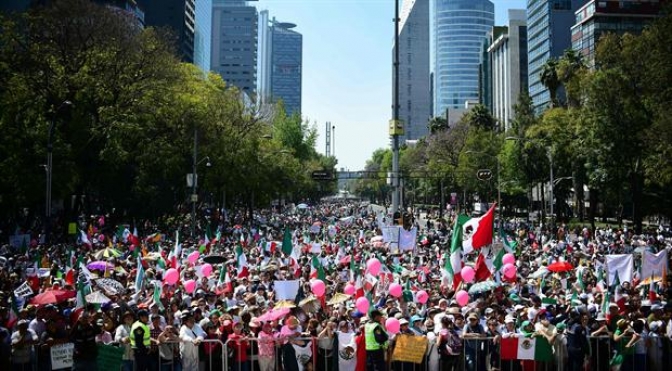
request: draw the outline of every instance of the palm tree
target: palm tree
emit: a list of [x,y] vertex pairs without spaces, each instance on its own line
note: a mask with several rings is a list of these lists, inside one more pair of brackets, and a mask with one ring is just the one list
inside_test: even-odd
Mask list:
[[497,120],[493,117],[491,113],[487,107],[481,104],[478,104],[470,110],[466,118],[469,125],[482,129],[487,130],[494,130],[497,124]]
[[428,123],[428,128],[431,134],[434,134],[441,131],[445,130],[449,128],[448,122],[446,118],[441,116],[437,116],[430,119]]
[[540,80],[543,85],[549,90],[550,96],[550,103],[549,105],[551,109],[557,105],[557,91],[561,83],[557,73],[558,61],[556,58],[549,58],[543,66],[540,75]]

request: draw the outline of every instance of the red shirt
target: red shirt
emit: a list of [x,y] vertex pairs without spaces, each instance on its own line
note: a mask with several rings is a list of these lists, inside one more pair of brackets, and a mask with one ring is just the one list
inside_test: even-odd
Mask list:
[[240,335],[233,333],[228,336],[228,346],[234,350],[234,361],[239,362],[247,362],[247,352],[249,345],[246,340],[240,340],[245,337],[241,333]]

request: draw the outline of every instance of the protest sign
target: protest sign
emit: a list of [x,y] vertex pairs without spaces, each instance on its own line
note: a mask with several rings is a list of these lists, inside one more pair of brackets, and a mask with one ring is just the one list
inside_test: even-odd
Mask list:
[[73,364],[73,359],[74,343],[66,343],[62,344],[55,345],[51,347],[51,364],[52,370],[57,370],[66,368],[68,369],[72,368]]
[[408,362],[419,364],[421,364],[424,358],[428,342],[427,338],[423,336],[418,336],[403,334],[399,334],[395,340],[396,344],[393,352],[392,359],[393,361]]
[[97,364],[99,370],[119,370],[121,366],[122,362],[122,357],[124,353],[124,349],[117,347],[108,345],[98,344],[98,349]]

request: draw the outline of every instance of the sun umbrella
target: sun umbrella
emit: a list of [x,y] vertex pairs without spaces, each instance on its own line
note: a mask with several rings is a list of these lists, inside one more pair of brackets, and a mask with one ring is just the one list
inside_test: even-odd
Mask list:
[[205,256],[203,259],[204,262],[211,264],[220,264],[226,262],[226,258],[224,256],[220,255],[213,254],[211,255]]
[[316,297],[312,295],[306,298],[305,298],[299,302],[299,306],[301,307],[307,305],[309,305],[316,301],[317,301],[317,299]]
[[91,270],[99,270],[104,271],[107,269],[115,268],[113,267],[115,266],[111,264],[104,261],[94,261],[96,262],[89,263],[86,267]]
[[120,251],[114,248],[108,247],[95,253],[94,256],[95,258],[100,260],[112,257],[119,257],[123,255]]
[[116,294],[125,292],[125,287],[119,282],[113,279],[107,278],[100,278],[95,281],[97,285],[107,291],[112,292]]
[[146,255],[147,256],[142,257],[142,260],[147,261],[156,261],[160,259],[161,258],[161,254],[156,252],[152,252]]
[[86,295],[85,299],[86,299],[87,303],[96,304],[103,304],[108,302],[112,300],[110,299],[100,292],[99,291],[95,291],[90,294]]
[[37,305],[41,305],[54,304],[59,303],[76,296],[76,292],[68,290],[50,290],[37,295],[31,300],[31,304]]
[[291,301],[287,300],[283,300],[275,304],[274,309],[289,309],[294,308],[297,306]]
[[297,208],[300,209],[307,209],[308,207],[308,205],[304,203],[301,203],[297,205]]
[[474,295],[493,290],[499,286],[496,282],[489,280],[487,281],[478,282],[474,284],[469,288],[468,293]]
[[257,320],[264,322],[273,321],[275,321],[290,313],[290,309],[288,308],[283,308],[279,309],[272,309],[269,311],[258,317],[257,316]]
[[566,262],[554,262],[547,267],[548,270],[552,272],[564,272],[572,270],[574,268],[570,263]]
[[343,303],[347,301],[351,298],[351,297],[352,296],[341,293],[337,293],[326,303],[329,305],[337,305]]

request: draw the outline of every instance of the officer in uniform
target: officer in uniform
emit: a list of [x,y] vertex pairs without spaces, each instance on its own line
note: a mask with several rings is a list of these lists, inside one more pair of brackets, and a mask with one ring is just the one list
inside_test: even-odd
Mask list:
[[138,319],[131,327],[130,343],[134,352],[135,366],[135,371],[150,371],[151,362],[149,353],[151,342],[150,329],[148,325],[149,321],[149,314],[145,309],[138,311]]
[[383,315],[379,310],[373,310],[371,313],[371,321],[365,325],[365,333],[366,355],[367,369],[371,371],[386,371],[387,369],[385,359],[385,350],[387,346],[388,336],[382,325]]

